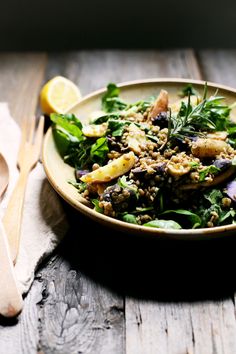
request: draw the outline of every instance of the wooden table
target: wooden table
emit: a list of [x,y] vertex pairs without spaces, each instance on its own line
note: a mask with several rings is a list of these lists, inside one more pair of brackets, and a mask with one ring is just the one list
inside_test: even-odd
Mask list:
[[[232,238],[224,240],[197,242],[156,242],[114,232],[97,225],[65,205],[71,225],[70,231],[63,243],[37,273],[32,287],[25,300],[25,308],[18,321],[7,321],[1,318],[0,335],[0,353],[7,354],[55,353],[60,354],[88,353],[95,354],[185,354],[236,353],[236,327],[235,310],[236,272],[235,259],[236,241]],[[191,50],[144,51],[96,50],[88,51],[57,53],[22,53],[0,54],[0,101],[8,100],[13,117],[18,121],[34,112],[40,88],[45,81],[58,74],[64,75],[78,84],[84,94],[106,85],[110,81],[116,82],[153,77],[177,77],[202,79],[226,84],[236,88],[236,51],[226,51],[220,50],[195,52]],[[82,227],[86,227],[87,233],[81,231]]]

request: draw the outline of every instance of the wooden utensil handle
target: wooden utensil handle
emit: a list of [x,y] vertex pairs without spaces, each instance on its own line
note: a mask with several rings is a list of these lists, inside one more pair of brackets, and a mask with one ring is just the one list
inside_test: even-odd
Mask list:
[[7,237],[2,223],[0,220],[0,314],[6,317],[11,317],[15,316],[22,310],[23,304],[23,300],[18,288],[14,273],[13,265],[8,244]]
[[13,263],[15,264],[18,253],[21,229],[22,219],[23,208],[24,200],[26,185],[29,173],[29,169],[25,169],[20,172],[19,178],[11,196],[3,219],[3,223],[5,228],[9,243],[10,250]]

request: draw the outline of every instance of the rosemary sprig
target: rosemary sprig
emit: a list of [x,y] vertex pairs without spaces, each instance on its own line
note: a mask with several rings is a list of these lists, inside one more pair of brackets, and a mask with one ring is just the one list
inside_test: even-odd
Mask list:
[[181,107],[177,115],[173,115],[169,114],[168,140],[175,138],[179,138],[183,139],[187,136],[195,136],[204,135],[204,132],[210,131],[223,130],[225,129],[229,116],[230,110],[229,106],[223,105],[221,101],[225,98],[224,97],[215,95],[207,98],[207,84],[206,82],[204,89],[203,97],[201,102],[194,107],[192,107],[191,102],[191,95],[189,91],[188,95],[188,99],[187,104],[183,102]]

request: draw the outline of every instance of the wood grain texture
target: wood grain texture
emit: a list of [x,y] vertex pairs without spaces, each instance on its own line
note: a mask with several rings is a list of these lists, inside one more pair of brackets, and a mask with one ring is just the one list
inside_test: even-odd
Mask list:
[[47,58],[46,54],[28,53],[19,53],[11,54],[13,53],[6,54],[2,53],[0,56],[0,101],[4,101],[9,102],[10,109],[13,117],[19,122],[25,117],[29,117],[35,114],[35,110],[38,102],[38,96],[45,70]]
[[3,221],[8,239],[12,260],[15,265],[18,254],[21,237],[21,228],[24,204],[25,194],[28,179],[30,171],[35,167],[40,157],[44,132],[44,116],[41,116],[37,129],[36,126],[36,115],[30,120],[25,119],[21,130],[22,136],[19,149],[17,161],[19,171],[19,176],[8,202],[8,204],[3,217]]
[[14,317],[18,315],[21,311],[23,307],[23,301],[22,297],[18,288],[18,283],[15,276],[8,240],[8,238],[4,228],[2,222],[0,222],[0,269],[5,271],[1,272],[0,283],[0,290],[1,288],[0,297],[0,314],[7,317]]
[[[58,354],[90,353],[103,354],[231,354],[236,352],[235,290],[234,279],[234,256],[235,240],[198,243],[156,243],[111,231],[88,220],[65,205],[71,225],[71,230],[63,243],[47,263],[42,266],[25,301],[24,310],[17,323],[0,320],[0,354],[30,353]],[[12,109],[17,113],[19,108],[19,120],[26,108],[19,107],[26,94],[25,90],[20,93],[20,99],[16,94],[22,85],[38,92],[41,85],[51,77],[58,74],[66,76],[78,84],[84,95],[105,85],[110,81],[118,82],[149,77],[178,77],[201,78],[233,85],[232,71],[230,67],[235,68],[234,58],[235,52],[207,51],[198,53],[199,67],[195,54],[192,50],[107,51],[97,50],[76,52],[50,54],[46,73],[41,83],[46,61],[45,54],[0,55],[0,93],[2,98],[10,101]],[[227,259],[221,260],[226,253]],[[33,106],[33,99],[28,107]],[[31,82],[36,75],[35,83]],[[4,85],[8,87],[4,93]],[[192,273],[187,272],[188,267]]]
[[23,354],[33,354],[37,352],[39,339],[39,332],[38,327],[39,323],[38,316],[38,308],[37,304],[41,302],[42,296],[42,283],[36,279],[35,280],[30,291],[24,301],[24,309],[22,313],[18,319],[14,319],[8,320],[1,318],[0,321],[0,354],[14,354],[18,353]]
[[155,77],[173,77],[192,78],[190,77],[200,78],[199,68],[196,64],[195,56],[193,50],[171,50],[167,51],[149,50],[145,51],[139,50],[132,51],[124,50],[101,50],[83,51],[66,54],[58,54],[50,55],[47,74],[46,73],[45,81],[54,76],[60,74],[69,78],[75,82],[80,88],[83,95],[87,94],[102,87],[106,86],[108,82],[118,82]]
[[128,299],[125,306],[129,308],[128,314],[126,311],[126,325],[129,329],[129,334],[127,337],[127,353],[132,354],[152,354],[156,353],[160,354],[195,353],[236,353],[236,348],[235,333],[236,327],[233,302],[230,300],[200,303],[169,303],[167,304],[152,302],[141,301],[138,303]]
[[[225,353],[230,354],[236,352],[236,344],[235,331],[236,327],[234,302],[232,300],[232,293],[228,292],[228,299],[207,301],[203,299],[212,298],[213,294],[209,295],[207,290],[200,295],[197,285],[198,276],[201,271],[199,263],[198,252],[201,252],[201,262],[204,266],[200,285],[207,289],[209,284],[205,274],[209,263],[215,264],[215,260],[209,255],[206,259],[200,250],[195,250],[189,258],[189,254],[193,251],[187,247],[187,253],[191,267],[193,279],[186,279],[182,285],[177,282],[177,289],[167,286],[170,298],[176,302],[166,302],[138,300],[132,297],[127,297],[125,309],[126,317],[126,352],[130,354],[177,354],[181,353],[192,354],[213,353],[221,354]],[[229,52],[229,58],[226,52],[211,52],[207,51],[199,54],[200,65],[199,66],[194,55],[190,51],[189,62],[185,67],[187,76],[189,72],[189,65],[195,69],[191,69],[192,77],[220,82],[231,85],[233,80],[228,73],[232,67],[234,52]],[[175,277],[184,277],[181,273],[188,264],[188,260],[183,268],[181,258],[186,258],[186,252],[180,248],[178,257],[169,250],[166,256],[171,258],[171,263],[165,263],[165,256],[162,262],[158,262],[161,268],[163,264],[166,269],[161,269],[163,278],[167,278],[161,286],[159,279],[157,287],[166,286],[166,281],[175,282]],[[183,302],[178,300],[179,290],[182,298],[181,285],[187,299]],[[211,252],[209,245],[205,244],[204,248],[206,252]],[[229,246],[224,245],[222,249],[229,253]],[[188,297],[193,297],[194,301],[189,302]],[[215,294],[219,293],[219,289],[215,288]],[[200,296],[201,302],[195,302]],[[215,251],[219,253],[219,249],[214,247]],[[162,290],[156,291],[160,294]]]
[[201,68],[203,77],[205,80],[212,81],[230,86],[236,88],[236,50],[205,50],[198,53],[199,64]]
[[47,296],[44,301],[39,317],[40,323],[40,347],[43,352],[48,353],[103,353],[107,354],[112,353],[121,352],[124,335],[123,300],[119,298],[114,294],[106,291],[97,284],[91,281],[79,272],[74,270],[66,261],[59,257],[54,259],[46,269],[41,272],[44,286]]
[[[118,296],[111,295],[110,291],[101,286],[94,285],[92,280],[88,283],[87,277],[73,273],[77,298],[84,292],[88,302],[88,306],[81,308],[79,299],[73,310],[68,302],[67,294],[61,294],[64,286],[58,282],[61,273],[70,278],[70,271],[65,270],[63,261],[59,267],[54,267],[53,272],[55,280],[48,289],[49,297],[45,304],[45,312],[43,316],[40,338],[42,351],[64,353],[67,347],[71,353],[77,347],[81,352],[90,353],[125,353],[125,347],[124,306],[122,293]],[[56,53],[50,56],[45,81],[58,74],[66,76],[78,84],[83,94],[87,93],[106,85],[109,81],[118,82],[150,77],[161,77],[170,76],[185,77],[200,76],[192,50],[186,51],[169,51],[165,52],[151,51],[85,51],[77,53],[66,53],[60,56]],[[119,321],[114,322],[111,329],[103,329],[98,336],[94,333],[101,327],[101,313],[110,313],[112,307],[115,314],[119,308]],[[107,244],[100,244],[100,248],[106,249]],[[81,343],[81,332],[86,340]],[[71,312],[71,325],[67,320]],[[107,317],[103,317],[103,321],[108,322]],[[68,290],[74,292],[68,284]],[[114,287],[112,280],[109,286]],[[59,297],[61,305],[56,301]],[[52,332],[56,333],[52,340]],[[117,269],[119,264],[113,266]],[[92,307],[95,300],[96,306]],[[58,315],[62,313],[62,319]],[[63,332],[61,326],[65,326]],[[53,332],[51,327],[54,323]],[[65,280],[63,276],[63,285]]]
[[[8,101],[12,115],[20,124],[23,118],[27,118],[34,114],[37,103],[39,90],[41,86],[46,64],[46,54],[20,53],[12,53],[6,54],[0,53],[0,101]],[[24,310],[17,320],[12,320],[0,319],[0,354],[6,353],[10,354],[21,353],[36,353],[38,344],[38,318],[37,303],[42,297],[41,283],[36,280],[24,302]]]

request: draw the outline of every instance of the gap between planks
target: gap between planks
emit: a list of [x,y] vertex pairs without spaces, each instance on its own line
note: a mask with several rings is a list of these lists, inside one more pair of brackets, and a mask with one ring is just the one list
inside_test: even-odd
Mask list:
[[[220,354],[225,353],[229,354],[236,353],[236,340],[235,336],[236,330],[235,311],[235,307],[231,298],[220,301],[204,301],[191,303],[178,301],[174,303],[140,299],[132,297],[126,297],[125,302],[126,338],[126,354],[196,354],[209,353]],[[226,83],[225,78],[229,77],[229,69],[227,66],[227,53],[223,52],[216,53],[213,51],[200,53],[196,53],[190,49],[183,53],[183,61],[186,63],[184,76],[195,79],[205,80],[209,80],[209,74],[212,82],[216,76],[218,82]],[[161,282],[158,281],[159,273],[164,270],[158,267],[157,272],[156,287],[161,286]],[[220,59],[220,65],[223,69],[221,76],[217,67],[217,58]],[[163,258],[163,267],[170,267],[175,265],[165,264]],[[229,57],[229,62],[233,61],[234,52]],[[135,256],[142,260],[142,255],[138,254]],[[182,287],[178,283],[176,287]]]
[[[41,282],[35,281],[31,291],[32,295],[43,291],[49,294],[43,303],[37,300],[38,306],[35,301],[36,296],[27,296],[26,310],[20,321],[17,332],[21,336],[19,346],[23,352],[22,345],[26,348],[35,348],[36,341],[40,339],[41,346],[49,353],[56,349],[50,338],[56,339],[63,327],[57,307],[58,300],[61,296],[61,291],[55,293],[55,289],[66,288],[68,293],[62,302],[63,308],[62,315],[68,314],[66,318],[67,331],[64,338],[73,339],[68,345],[66,341],[58,344],[62,352],[77,345],[83,348],[95,350],[99,353],[109,352],[110,347],[116,348],[112,354],[120,354],[125,352],[138,354],[139,349],[141,354],[162,353],[160,349],[165,340],[165,333],[173,332],[176,328],[178,336],[169,341],[169,353],[174,354],[175,339],[188,343],[189,338],[193,341],[192,331],[188,329],[191,320],[188,313],[189,309],[184,308],[181,304],[177,305],[154,303],[149,301],[127,298],[125,305],[126,317],[126,351],[121,337],[123,332],[122,323],[122,308],[117,318],[117,327],[111,332],[105,330],[103,334],[96,335],[96,341],[94,341],[94,334],[91,328],[86,327],[85,332],[89,342],[80,343],[79,330],[74,333],[72,328],[83,328],[83,321],[86,321],[86,316],[91,316],[90,311],[96,301],[102,315],[97,312],[94,322],[89,322],[98,327],[103,326],[106,313],[112,307],[121,306],[122,301],[100,285],[95,285],[93,280],[88,279],[77,271],[76,274],[61,257],[54,263],[50,263],[43,268]],[[64,74],[78,83],[83,92],[90,92],[105,85],[111,79],[115,81],[126,81],[130,79],[134,79],[133,74],[138,78],[156,76],[171,76],[201,79],[202,74],[193,49],[176,51],[122,51],[98,51],[91,53],[86,51],[64,54],[60,57],[57,53],[49,64],[50,70],[46,72],[46,79],[58,73]],[[9,88],[6,96],[10,102],[13,114],[20,120],[25,114],[25,108],[21,107],[25,97],[27,103],[29,98],[25,91],[35,90],[34,98],[29,102],[30,110],[34,110],[36,97],[43,79],[47,59],[45,54],[29,54],[24,58],[23,54],[16,58],[20,61],[20,70],[16,68],[16,75],[19,79],[18,85],[11,75],[10,86],[8,86],[8,77],[12,64],[14,68],[16,62],[10,57],[5,57],[3,62],[8,71],[8,75],[0,69],[0,78],[4,78],[1,88],[5,86]],[[79,295],[82,288],[90,306],[81,308],[82,317],[73,323],[74,317],[65,309],[75,301],[74,292],[75,288]],[[165,322],[158,322],[157,326],[163,326],[164,333],[159,337],[155,332],[150,319],[155,317],[154,326],[160,315]],[[26,331],[25,316],[33,312],[33,329],[30,333]],[[29,86],[21,91],[21,86],[28,71],[27,77],[34,81],[34,86]],[[186,324],[179,330],[176,326],[181,319],[182,310],[186,313]],[[38,69],[38,75],[31,70],[31,65]],[[38,333],[39,322],[42,330]],[[122,72],[114,70],[120,67]],[[201,332],[199,328],[199,339],[201,339]],[[11,331],[7,330],[10,339]],[[203,313],[207,310],[203,307]],[[136,351],[132,351],[135,345]],[[187,350],[185,345],[184,354]],[[231,322],[226,324],[232,326]],[[61,277],[62,273],[66,277]],[[1,344],[5,342],[3,338]],[[11,64],[6,63],[10,60]],[[102,296],[104,299],[101,304]]]

